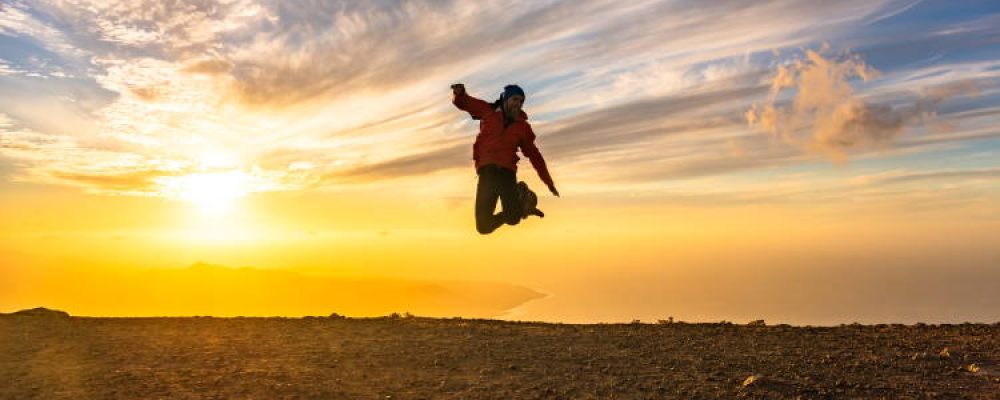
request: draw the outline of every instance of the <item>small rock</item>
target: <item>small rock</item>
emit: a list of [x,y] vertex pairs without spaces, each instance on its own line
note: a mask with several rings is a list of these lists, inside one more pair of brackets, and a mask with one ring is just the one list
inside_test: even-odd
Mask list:
[[972,363],[962,368],[966,371],[972,373],[977,373],[980,371],[980,367],[979,367],[974,363]]
[[748,323],[747,326],[756,326],[761,327],[766,326],[766,325],[765,321],[761,319],[762,320],[755,320]]
[[750,386],[759,381],[762,376],[760,375],[756,375],[756,374],[748,377],[742,382],[741,387],[745,388]]
[[940,351],[938,355],[942,358],[949,358],[951,355],[947,347],[945,347]]

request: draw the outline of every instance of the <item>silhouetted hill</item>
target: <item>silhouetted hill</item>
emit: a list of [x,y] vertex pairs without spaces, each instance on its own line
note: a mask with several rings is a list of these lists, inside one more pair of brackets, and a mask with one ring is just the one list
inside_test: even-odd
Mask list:
[[22,310],[6,314],[0,312],[0,316],[36,317],[41,318],[68,318],[71,316],[67,312],[59,310],[50,309],[42,307],[38,307],[36,308]]
[[513,308],[544,295],[529,288],[502,282],[419,280],[384,278],[353,278],[309,275],[287,270],[246,267],[236,268],[200,262],[185,268],[120,270],[85,276],[54,276],[35,285],[57,287],[61,290],[43,291],[47,294],[31,300],[71,311],[74,315],[111,316],[287,316],[327,315],[334,312],[349,316],[374,316],[408,312],[422,316],[488,318],[502,316]]

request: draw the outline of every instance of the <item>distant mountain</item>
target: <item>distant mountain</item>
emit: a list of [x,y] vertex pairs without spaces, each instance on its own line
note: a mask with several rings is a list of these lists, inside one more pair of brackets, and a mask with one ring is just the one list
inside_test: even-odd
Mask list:
[[296,316],[340,314],[347,316],[375,316],[407,312],[420,316],[437,317],[459,316],[481,318],[497,317],[526,302],[543,297],[542,293],[514,284],[495,282],[433,281],[395,279],[319,277],[281,270],[242,267],[235,268],[198,262],[187,268],[173,269],[151,269],[82,278],[70,282],[54,281],[49,284],[62,290],[38,290],[38,293],[58,293],[50,298],[32,298],[31,302],[54,305],[71,310],[75,315],[116,316]]
[[0,312],[0,316],[13,316],[28,317],[51,318],[66,318],[70,317],[69,313],[59,310],[55,310],[41,307],[31,309],[27,309],[5,314]]

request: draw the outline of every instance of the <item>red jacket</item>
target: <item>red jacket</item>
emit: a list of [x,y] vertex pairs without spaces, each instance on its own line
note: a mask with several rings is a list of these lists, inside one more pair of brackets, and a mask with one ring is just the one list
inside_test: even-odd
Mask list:
[[494,164],[516,171],[516,164],[519,159],[516,153],[518,147],[529,160],[543,182],[551,186],[553,182],[544,160],[540,152],[534,143],[535,135],[530,125],[527,121],[527,115],[522,111],[519,117],[505,128],[503,111],[494,109],[490,103],[464,93],[454,97],[453,104],[458,108],[469,113],[480,120],[480,130],[473,147],[473,158],[477,169],[485,165]]

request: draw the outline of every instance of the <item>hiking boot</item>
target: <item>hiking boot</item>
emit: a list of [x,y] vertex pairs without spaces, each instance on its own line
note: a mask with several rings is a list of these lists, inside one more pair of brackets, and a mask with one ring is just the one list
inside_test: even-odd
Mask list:
[[518,195],[522,208],[522,220],[532,215],[535,215],[540,217],[544,217],[544,213],[537,209],[537,196],[527,185],[523,180],[517,183]]

